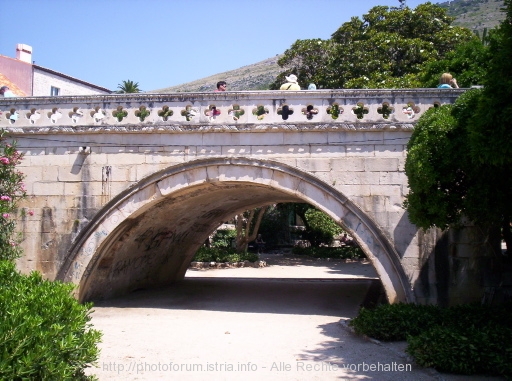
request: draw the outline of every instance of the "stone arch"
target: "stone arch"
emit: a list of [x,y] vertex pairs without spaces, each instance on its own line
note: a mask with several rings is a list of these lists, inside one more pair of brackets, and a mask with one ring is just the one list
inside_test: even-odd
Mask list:
[[242,158],[211,158],[192,161],[162,170],[143,179],[136,185],[122,192],[105,205],[75,240],[56,279],[78,284],[77,296],[81,301],[111,297],[140,288],[163,286],[183,278],[194,253],[216,227],[240,211],[279,202],[307,202],[326,213],[351,234],[368,256],[380,277],[389,302],[413,302],[414,298],[408,279],[401,265],[399,256],[393,245],[375,222],[343,194],[311,174],[277,161]]

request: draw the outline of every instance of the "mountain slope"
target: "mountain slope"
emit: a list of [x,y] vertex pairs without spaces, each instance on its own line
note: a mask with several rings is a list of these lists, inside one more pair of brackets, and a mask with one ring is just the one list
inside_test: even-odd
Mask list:
[[[283,69],[278,66],[277,62],[281,55],[276,56],[251,65],[244,66],[237,69],[217,74],[190,82],[148,92],[153,93],[192,92],[207,92],[215,90],[217,82],[222,80],[228,82],[228,91],[259,90],[268,89],[269,86]],[[437,4],[446,9],[449,15],[455,17],[454,25],[461,26],[477,32],[481,37],[485,27],[489,30],[497,26],[504,18],[504,13],[500,11],[504,4],[504,0],[453,0]]]
[[484,29],[484,28],[491,29],[499,25],[500,22],[504,20],[506,14],[499,9],[504,7],[504,0],[452,0],[437,4],[446,9],[449,15],[456,18],[454,22],[454,25],[465,27],[473,31],[477,31],[481,37]]
[[157,90],[149,91],[152,93],[189,92],[207,92],[215,90],[217,81],[226,81],[228,85],[227,87],[228,91],[257,90],[269,89],[268,87],[282,70],[278,65],[276,61],[280,58],[280,54],[257,63],[249,65],[233,70],[221,73],[194,81],[179,85]]

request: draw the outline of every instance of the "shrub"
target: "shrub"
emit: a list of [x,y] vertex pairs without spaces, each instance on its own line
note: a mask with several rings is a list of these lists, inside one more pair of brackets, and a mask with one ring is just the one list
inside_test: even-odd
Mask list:
[[232,229],[234,230],[217,230],[212,238],[211,245],[211,247],[224,248],[230,248],[233,240],[236,239],[236,230]]
[[414,357],[416,362],[421,366],[432,367],[439,371],[463,374],[485,373],[490,374],[499,374],[512,377],[512,332],[511,328],[490,324],[480,327],[473,325],[464,327],[440,326],[431,328],[417,336],[411,336],[407,339],[408,345],[406,351]]
[[309,227],[303,234],[304,238],[310,241],[312,246],[319,246],[321,243],[326,244],[330,244],[332,241],[334,236],[342,233],[343,232],[342,228],[338,226],[334,220],[322,211],[312,208],[305,212],[305,217]]
[[381,340],[407,340],[408,346],[406,350],[420,366],[432,367],[440,371],[465,374],[484,373],[502,375],[510,379],[512,375],[512,330],[509,325],[512,320],[512,304],[508,303],[496,306],[489,306],[477,304],[458,305],[448,308],[443,308],[436,306],[399,303],[391,305],[382,305],[374,309],[361,309],[357,317],[349,323],[357,332]]
[[381,305],[374,309],[361,308],[357,317],[351,320],[349,324],[358,333],[366,335],[382,341],[391,341],[406,340],[409,335],[416,335],[428,328],[440,323],[442,316],[440,307],[429,305],[418,305],[401,303],[390,305]]
[[299,247],[297,246],[292,249],[293,254],[300,255],[305,255],[310,256],[316,258],[323,258],[356,259],[365,258],[364,252],[357,246],[351,246],[329,247],[325,246],[317,247],[312,246],[310,247]]
[[258,260],[258,255],[254,253],[236,253],[236,248],[222,248],[214,247],[208,248],[203,246],[199,248],[194,257],[191,261],[204,262],[219,262],[223,263],[227,262],[232,263],[246,261],[254,262]]
[[71,295],[74,285],[44,280],[39,273],[34,272],[27,276],[19,273],[11,261],[0,261],[0,346],[1,350],[0,365],[0,380],[84,380],[93,378],[85,375],[84,370],[98,359],[99,353],[97,345],[101,338],[101,333],[91,328],[90,319],[91,304],[82,305]]

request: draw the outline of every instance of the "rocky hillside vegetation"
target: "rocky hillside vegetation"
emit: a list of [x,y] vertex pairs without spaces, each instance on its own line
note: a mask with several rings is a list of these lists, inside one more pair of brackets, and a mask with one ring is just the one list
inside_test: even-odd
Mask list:
[[461,26],[478,32],[481,37],[485,27],[488,31],[489,30],[499,25],[500,22],[504,20],[504,12],[500,12],[500,8],[503,8],[504,4],[503,0],[453,0],[437,4],[440,6],[447,9],[449,15],[456,18],[454,25]]
[[220,81],[228,81],[228,91],[257,90],[265,90],[275,79],[282,69],[276,64],[281,55],[276,55],[275,57],[269,58],[260,62],[242,67],[237,69],[221,73],[194,81],[162,89],[151,91],[149,92],[156,93],[187,92],[205,92],[214,91],[216,87],[216,83]]
[[[228,81],[228,91],[259,90],[263,90],[268,89],[270,84],[274,81],[281,70],[277,63],[281,55],[276,56],[251,65],[244,66],[237,69],[217,74],[190,82],[175,86],[149,91],[151,93],[196,92],[205,92],[214,91],[217,82],[223,80]],[[476,32],[482,37],[484,29],[490,30],[499,24],[504,18],[504,13],[499,11],[503,6],[503,0],[453,0],[440,3],[438,5],[447,9],[450,16],[456,17],[454,24],[465,27]]]

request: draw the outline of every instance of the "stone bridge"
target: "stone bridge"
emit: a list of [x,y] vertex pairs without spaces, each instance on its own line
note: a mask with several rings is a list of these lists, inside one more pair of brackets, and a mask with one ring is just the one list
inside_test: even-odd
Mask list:
[[402,204],[408,189],[404,168],[407,144],[417,119],[429,108],[455,101],[463,90],[414,89],[410,90],[357,90],[273,91],[10,98],[0,100],[0,127],[7,130],[25,156],[21,169],[26,175],[27,198],[17,212],[18,228],[22,234],[24,255],[17,264],[22,271],[39,270],[48,278],[76,283],[79,300],[107,298],[143,287],[157,287],[182,279],[195,252],[214,229],[241,211],[270,204],[288,202],[306,202],[325,212],[354,237],[375,267],[390,302],[404,301],[426,303],[460,300],[468,295],[466,281],[455,281],[436,254],[439,237],[436,231],[422,232],[410,223]]

